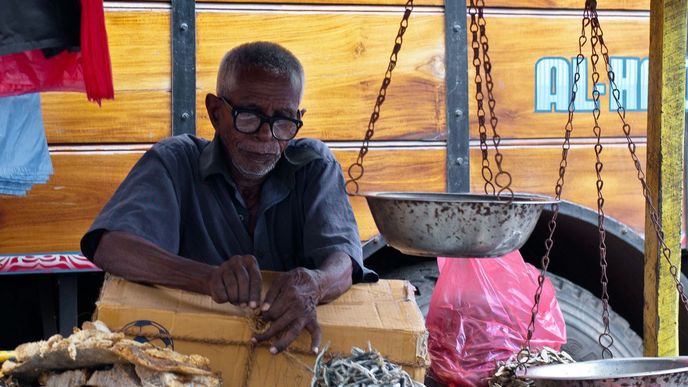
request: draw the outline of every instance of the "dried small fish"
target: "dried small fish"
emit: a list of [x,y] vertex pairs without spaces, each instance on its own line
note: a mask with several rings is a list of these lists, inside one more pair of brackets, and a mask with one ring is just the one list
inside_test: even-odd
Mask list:
[[[533,381],[529,379],[516,377],[516,371],[522,366],[517,359],[520,354],[521,357],[526,356],[520,352],[505,362],[498,362],[496,367],[489,381],[489,387],[526,387],[532,385]],[[565,364],[574,363],[575,361],[570,355],[562,351],[560,352],[548,347],[545,347],[537,353],[530,353],[527,359],[522,362],[525,368],[536,366],[551,364]]]
[[401,367],[386,360],[368,344],[368,351],[355,347],[353,348],[349,357],[335,356],[326,361],[324,360],[328,345],[319,353],[316,359],[311,387],[339,386],[346,387],[373,387],[377,386],[398,387],[424,387],[423,384],[413,381],[409,375]]

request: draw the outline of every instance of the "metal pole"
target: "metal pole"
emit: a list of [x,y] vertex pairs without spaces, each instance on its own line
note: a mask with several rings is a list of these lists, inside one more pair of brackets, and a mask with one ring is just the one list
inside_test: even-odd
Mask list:
[[195,0],[172,0],[171,4],[172,10],[171,23],[172,47],[172,135],[186,134],[196,134],[196,79],[195,8]]
[[447,185],[446,192],[470,192],[470,184],[468,98],[468,65],[467,54],[466,7],[465,1],[451,0],[445,0],[445,49],[446,73],[447,139],[447,156],[446,163]]

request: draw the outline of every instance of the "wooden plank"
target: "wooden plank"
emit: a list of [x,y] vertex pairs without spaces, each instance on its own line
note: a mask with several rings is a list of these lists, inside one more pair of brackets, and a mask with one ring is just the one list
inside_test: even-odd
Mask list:
[[[379,5],[402,6],[406,4],[407,0],[305,0],[261,0],[261,3],[276,4],[285,4],[332,5],[349,5],[353,7],[364,5]],[[255,0],[199,0],[198,3],[212,2],[217,3],[250,4],[255,4]],[[414,6],[440,6],[444,5],[444,0],[414,0]]]
[[[633,168],[633,164],[625,144],[605,144],[602,155],[604,164],[603,176],[604,180],[605,213],[629,226],[642,235],[644,230],[643,200],[641,194],[641,188]],[[553,197],[561,155],[561,145],[536,146],[535,145],[503,146],[503,167],[512,174],[514,191],[538,193]],[[594,152],[592,143],[585,145],[573,145],[569,153],[565,184],[562,199],[571,201],[595,209],[597,197],[595,186]],[[480,174],[480,150],[473,148],[471,152],[471,191],[483,192],[483,181]],[[641,144],[638,147],[638,155],[644,162],[645,146]]]
[[[103,152],[55,152],[52,156],[55,173],[48,184],[35,186],[27,197],[20,198],[0,196],[0,254],[78,251],[80,239],[94,218],[141,155],[142,151],[109,153]],[[381,150],[371,149],[366,159],[366,173],[361,183],[363,190],[421,190],[444,191],[444,177],[445,155],[442,149],[401,149]],[[354,204],[362,238],[372,238],[376,229],[364,203],[357,199]],[[335,150],[335,154],[347,168],[357,154],[357,150]],[[413,180],[399,181],[400,170]],[[388,164],[389,160],[394,160],[394,166]]]
[[652,200],[662,226],[666,245],[673,253],[668,261],[662,254],[663,248],[653,226],[650,207],[646,206],[644,292],[645,303],[644,312],[644,347],[646,356],[677,356],[679,352],[678,341],[678,293],[669,267],[675,266],[680,274],[681,255],[680,246],[683,163],[683,137],[685,129],[685,84],[686,20],[687,4],[685,0],[651,0],[650,75],[648,133],[647,181],[650,190],[655,196]]
[[[497,104],[498,131],[505,138],[563,138],[567,114],[569,96],[567,87],[556,88],[548,83],[551,78],[550,64],[559,70],[557,74],[565,81],[574,73],[575,66],[565,64],[578,53],[578,39],[581,27],[581,17],[546,15],[523,15],[487,16],[487,31],[490,46],[489,53],[493,65],[494,93]],[[615,64],[623,64],[626,68],[615,68],[617,75],[616,81],[620,88],[626,85],[628,99],[636,105],[628,104],[627,120],[633,129],[634,135],[643,136],[646,131],[646,111],[641,111],[642,90],[648,90],[640,85],[640,70],[642,62],[648,55],[649,17],[636,17],[621,18],[602,17],[601,21],[606,43]],[[601,121],[604,136],[622,136],[621,124],[616,114],[616,104],[610,109],[608,83],[601,99],[602,112]],[[564,97],[560,112],[553,112],[545,97],[539,106],[546,105],[547,111],[537,111],[536,96],[537,90],[547,93],[553,87]],[[574,118],[574,137],[592,137],[592,114],[579,109]],[[478,138],[478,128],[476,114],[474,70],[471,66],[469,70],[469,107],[471,138]],[[604,70],[600,68],[602,81],[608,82]],[[590,54],[589,42],[584,48],[584,53]],[[587,96],[591,99],[592,86],[588,86]],[[469,49],[469,65],[472,60],[473,51]],[[584,93],[581,81],[579,93]],[[628,76],[628,84],[623,80]],[[536,70],[540,77],[536,79]]]
[[44,93],[42,104],[47,135],[50,143],[101,143],[124,142],[154,142],[170,134],[170,54],[169,11],[156,9],[131,11],[109,10],[105,15],[116,100],[104,100],[100,109],[97,104],[88,101],[84,93]]
[[169,91],[117,91],[115,101],[103,101],[102,106],[88,101],[83,93],[42,93],[41,102],[45,128],[49,144],[86,143],[129,143],[156,142],[171,135],[170,96]]
[[[570,9],[583,10],[585,4],[585,0],[485,0],[486,6],[493,7],[524,8],[564,9]],[[649,10],[650,0],[598,0],[598,10]],[[467,4],[470,2],[467,0]]]
[[52,158],[55,173],[48,184],[34,186],[27,197],[12,198],[4,196],[0,198],[0,253],[21,253],[78,251],[80,238],[90,225],[93,219],[140,156],[140,152],[127,153],[53,153]]
[[[215,92],[216,76],[219,63],[226,51],[239,44],[259,39],[278,42],[292,51],[303,63],[306,73],[306,88],[303,105],[308,110],[301,135],[326,140],[362,140],[389,58],[398,27],[399,15],[390,13],[358,13],[350,14],[325,11],[319,13],[231,12],[197,12],[197,70],[198,74],[197,125],[199,136],[212,137],[212,129],[205,110],[204,99],[207,92]],[[404,43],[376,130],[375,139],[437,140],[445,137],[444,47],[443,14],[414,14],[404,39]]]
[[[487,0],[486,5],[490,7],[529,8],[564,9],[581,9],[584,5],[584,1],[580,0]],[[333,5],[337,4],[374,5],[403,5],[407,2],[404,0],[296,0],[262,0],[261,3],[300,4],[306,3],[311,4]],[[649,10],[649,0],[601,0],[598,5],[598,9],[631,10]],[[414,0],[415,6],[440,6],[444,5],[444,0]],[[240,3],[252,3],[254,0],[199,0],[199,3],[204,2]]]

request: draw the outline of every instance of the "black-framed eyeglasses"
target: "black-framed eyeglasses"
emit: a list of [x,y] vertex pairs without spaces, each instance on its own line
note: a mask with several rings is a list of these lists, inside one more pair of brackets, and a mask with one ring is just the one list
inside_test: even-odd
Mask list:
[[230,110],[232,115],[235,129],[240,132],[246,134],[252,134],[258,131],[261,126],[266,122],[268,123],[273,137],[278,140],[285,141],[293,139],[303,124],[301,118],[301,112],[297,110],[297,118],[292,118],[280,116],[274,116],[270,117],[255,109],[235,107],[224,97],[220,97]]

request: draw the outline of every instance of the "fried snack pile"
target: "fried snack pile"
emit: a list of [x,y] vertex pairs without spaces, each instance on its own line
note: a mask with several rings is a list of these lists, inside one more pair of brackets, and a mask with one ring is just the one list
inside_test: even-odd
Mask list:
[[147,343],[141,343],[125,338],[124,333],[113,333],[100,321],[84,323],[82,330],[76,329],[71,336],[64,338],[59,335],[52,336],[49,340],[23,344],[16,348],[16,360],[3,362],[0,372],[0,386],[3,382],[9,386],[98,386],[105,387],[109,386],[138,387],[146,386],[167,387],[213,387],[221,385],[221,378],[210,370],[208,358],[197,355],[183,355],[166,348],[162,349]]

